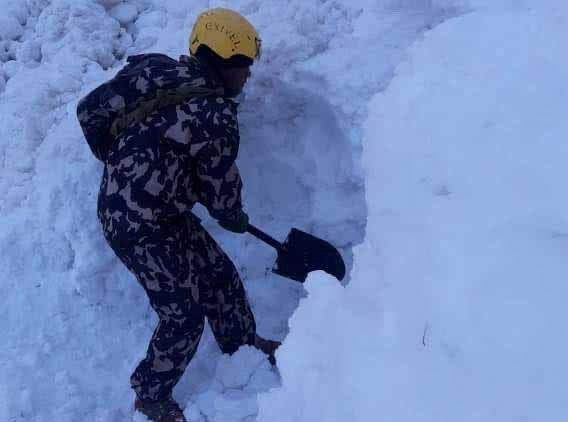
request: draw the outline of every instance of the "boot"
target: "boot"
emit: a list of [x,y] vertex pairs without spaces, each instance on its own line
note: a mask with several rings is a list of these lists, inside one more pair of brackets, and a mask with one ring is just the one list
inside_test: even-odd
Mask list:
[[143,414],[152,422],[188,422],[184,416],[182,411],[177,402],[171,397],[162,401],[153,402],[155,401],[143,401],[136,397],[134,406],[135,410]]
[[276,364],[275,352],[277,348],[281,345],[281,342],[269,340],[263,338],[257,335],[255,335],[253,346],[261,351],[266,354],[269,361],[274,367]]

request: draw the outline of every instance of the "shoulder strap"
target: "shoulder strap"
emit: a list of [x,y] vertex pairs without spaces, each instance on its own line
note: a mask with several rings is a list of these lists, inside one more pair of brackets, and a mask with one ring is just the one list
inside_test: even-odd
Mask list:
[[222,96],[224,92],[223,88],[219,88],[215,89],[203,87],[183,86],[171,89],[157,90],[155,98],[149,100],[141,98],[136,101],[131,112],[120,115],[113,121],[110,131],[111,135],[116,138],[129,126],[140,123],[157,110],[173,105],[178,105],[193,97]]

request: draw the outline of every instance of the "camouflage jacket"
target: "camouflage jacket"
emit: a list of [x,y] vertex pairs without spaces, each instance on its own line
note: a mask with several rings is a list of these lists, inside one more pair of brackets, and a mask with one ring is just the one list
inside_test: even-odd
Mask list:
[[[105,160],[105,166],[98,201],[98,215],[107,234],[134,235],[142,228],[159,229],[161,224],[187,213],[197,201],[206,207],[213,218],[221,220],[231,220],[242,207],[241,196],[242,182],[235,162],[239,147],[239,132],[237,118],[237,104],[224,96],[193,97],[178,105],[168,106],[152,113],[140,123],[134,124],[123,131],[113,144]],[[206,65],[196,60],[182,56],[176,71],[185,78],[193,78],[192,85],[215,89],[221,87],[221,82]],[[143,74],[136,80],[131,81],[129,92],[145,89],[149,83],[159,84],[164,77],[159,61],[146,58],[148,63]],[[117,102],[130,100],[116,97]]]

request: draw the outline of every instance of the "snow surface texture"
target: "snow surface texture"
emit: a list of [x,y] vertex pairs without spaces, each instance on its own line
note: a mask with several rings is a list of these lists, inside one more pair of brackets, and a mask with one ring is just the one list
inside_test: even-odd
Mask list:
[[[257,66],[240,109],[242,140],[239,162],[245,184],[245,204],[254,222],[282,240],[293,225],[321,236],[339,246],[351,268],[351,247],[362,242],[367,212],[360,159],[362,127],[370,97],[386,86],[405,50],[419,35],[450,13],[426,1],[397,7],[396,2],[274,1],[195,2],[136,0],[0,0],[0,166],[0,264],[3,293],[0,297],[0,421],[67,422],[144,420],[132,412],[133,395],[127,379],[142,356],[157,320],[141,289],[104,242],[94,210],[102,166],[90,154],[74,116],[78,99],[118,71],[127,55],[145,52],[163,52],[175,57],[186,52],[188,34],[198,13],[211,6],[228,6],[241,11],[257,26],[264,39],[264,57]],[[174,393],[193,422],[251,422],[258,412],[257,394],[280,386],[280,376],[255,349],[244,348],[232,357],[223,356],[207,330],[197,355]],[[252,238],[224,232],[208,219],[205,224],[233,258],[244,279],[262,336],[283,340],[289,332],[288,321],[305,292],[302,286],[269,273],[275,252]],[[207,217],[203,209],[195,210],[202,217]]]
[[[286,340],[279,356],[283,379],[255,349],[244,348],[231,357],[223,356],[208,331],[175,394],[193,422],[234,422],[304,420],[334,421],[340,415],[359,420],[435,420],[480,416],[503,420],[522,413],[525,395],[534,394],[552,413],[562,386],[553,384],[561,370],[561,345],[515,373],[523,351],[528,359],[552,340],[552,329],[562,336],[559,286],[563,220],[549,194],[560,180],[560,146],[551,144],[552,126],[538,145],[527,142],[517,157],[506,146],[539,131],[538,102],[554,111],[549,95],[562,96],[553,65],[530,69],[519,55],[519,74],[510,72],[511,61],[501,56],[527,41],[515,20],[519,16],[539,39],[529,45],[537,47],[566,22],[555,2],[538,2],[558,10],[548,15],[525,11],[529,2],[465,0],[254,1],[104,0],[0,0],[0,261],[3,293],[0,297],[0,421],[64,422],[145,420],[133,414],[129,375],[144,353],[156,319],[141,289],[104,243],[94,211],[101,169],[86,147],[75,118],[76,103],[85,93],[116,73],[127,55],[143,52],[185,53],[188,34],[197,15],[208,7],[227,6],[241,11],[257,26],[263,37],[264,52],[240,106],[242,141],[239,163],[245,183],[245,203],[254,222],[282,240],[293,225],[336,243],[352,267],[351,248],[362,241],[369,206],[367,240],[359,249],[348,289],[318,273],[310,282],[310,295],[287,326],[305,292],[302,286],[269,273],[275,253],[249,236],[226,234],[208,219],[204,223],[240,267],[262,336]],[[512,117],[494,98],[502,74],[509,78],[505,94],[525,95],[534,71],[555,90],[515,112],[516,126],[500,123]],[[444,19],[475,10],[483,11],[448,22],[412,48],[410,62],[405,49]],[[459,83],[469,87],[473,117],[464,117]],[[509,403],[499,398],[508,386],[520,412],[497,413]],[[363,129],[369,111],[365,135],[365,173],[360,164]],[[541,273],[549,288],[537,290],[531,282]],[[558,59],[553,48],[535,53],[538,58]],[[387,88],[401,60],[393,87],[370,103],[372,97]],[[512,334],[506,332],[519,312],[525,312]],[[530,202],[536,226],[524,220]],[[545,174],[534,157],[551,161]],[[488,29],[482,32],[469,19],[480,19]],[[475,66],[486,62],[493,80]],[[545,301],[548,312],[536,315],[537,305]],[[457,57],[468,58],[472,61],[450,66]],[[507,262],[516,265],[514,285]],[[525,244],[529,231],[536,246]],[[537,302],[534,308],[526,304],[527,297]],[[515,194],[520,185],[529,192]],[[546,372],[535,370],[546,362]],[[505,333],[510,345],[502,346]]]
[[565,41],[568,37],[568,7],[561,1],[524,5],[496,4],[445,22],[413,45],[386,91],[373,97],[365,126],[363,151],[368,217],[365,242],[356,247],[350,285],[344,288],[334,284],[324,272],[312,275],[307,283],[308,295],[290,321],[291,332],[277,355],[283,382],[282,388],[261,397],[258,422],[348,421],[429,422],[452,421],[468,422],[561,421],[568,413],[566,377],[568,365],[567,288],[568,208],[563,194],[566,182],[568,81]]

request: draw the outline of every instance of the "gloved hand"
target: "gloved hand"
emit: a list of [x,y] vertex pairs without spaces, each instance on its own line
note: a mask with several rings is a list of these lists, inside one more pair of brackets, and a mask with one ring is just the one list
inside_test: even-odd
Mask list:
[[229,219],[222,220],[218,220],[219,225],[225,229],[232,232],[239,233],[245,233],[247,230],[249,222],[249,218],[247,214],[241,209],[240,209],[233,218]]

